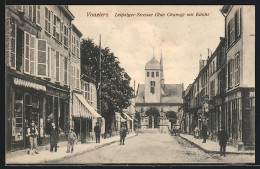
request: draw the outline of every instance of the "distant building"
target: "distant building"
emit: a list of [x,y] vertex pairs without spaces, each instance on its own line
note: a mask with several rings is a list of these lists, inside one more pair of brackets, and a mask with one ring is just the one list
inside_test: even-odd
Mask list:
[[160,62],[156,60],[154,56],[150,61],[146,63],[145,68],[145,84],[138,84],[137,93],[135,100],[135,105],[136,111],[140,112],[141,116],[141,128],[152,128],[167,127],[171,124],[166,117],[166,112],[173,111],[177,121],[179,107],[183,104],[182,94],[183,90],[183,84],[164,84],[164,79],[163,64],[162,55]]

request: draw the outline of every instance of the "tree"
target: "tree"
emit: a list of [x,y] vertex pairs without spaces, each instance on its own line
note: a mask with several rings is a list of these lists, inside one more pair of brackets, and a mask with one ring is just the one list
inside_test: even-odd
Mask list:
[[167,119],[168,118],[171,123],[176,123],[177,119],[177,113],[173,111],[167,111],[166,114]]
[[[101,109],[102,115],[106,120],[106,130],[111,130],[111,122],[115,112],[123,112],[121,111],[126,108],[131,105],[129,101],[133,96],[133,90],[130,86],[130,78],[125,78],[125,71],[120,65],[119,59],[112,53],[108,47],[104,48],[105,49],[101,48],[101,68],[100,70],[99,62],[100,51],[99,47],[93,43],[93,40],[88,38],[89,39],[83,39],[81,43],[81,70],[82,74],[94,79],[98,94],[101,90],[102,95],[101,100]],[[101,86],[100,83],[100,72],[101,70]],[[98,96],[98,106],[99,104],[99,98]]]
[[147,116],[160,116],[159,110],[157,108],[153,107],[152,107],[148,109],[145,113]]

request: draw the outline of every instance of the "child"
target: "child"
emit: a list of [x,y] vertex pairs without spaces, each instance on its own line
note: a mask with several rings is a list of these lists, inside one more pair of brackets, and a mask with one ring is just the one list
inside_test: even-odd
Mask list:
[[76,133],[75,133],[73,128],[72,127],[68,135],[68,138],[67,151],[66,153],[71,153],[69,152],[73,153],[74,147],[74,143],[77,138]]

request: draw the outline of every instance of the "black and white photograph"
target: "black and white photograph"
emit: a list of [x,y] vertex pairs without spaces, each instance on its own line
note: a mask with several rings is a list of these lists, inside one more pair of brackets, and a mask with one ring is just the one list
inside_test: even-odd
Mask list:
[[5,5],[5,165],[45,165],[53,164],[57,165],[142,164],[255,164],[255,13],[255,5],[39,5]]

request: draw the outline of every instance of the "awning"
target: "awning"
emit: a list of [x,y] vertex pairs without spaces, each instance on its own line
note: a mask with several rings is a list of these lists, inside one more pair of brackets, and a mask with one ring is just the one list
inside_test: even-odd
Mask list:
[[125,122],[126,120],[117,112],[115,112],[117,122],[118,121]]
[[126,117],[128,120],[133,120],[130,116],[125,113],[123,113]]
[[71,114],[75,117],[93,118],[103,117],[99,115],[92,106],[89,105],[89,104],[81,94],[74,93],[73,104],[73,114]]

